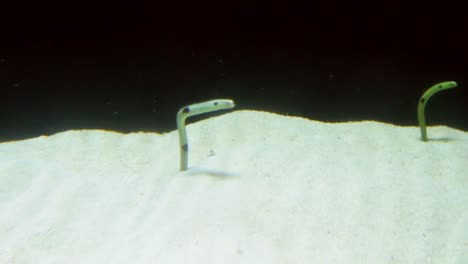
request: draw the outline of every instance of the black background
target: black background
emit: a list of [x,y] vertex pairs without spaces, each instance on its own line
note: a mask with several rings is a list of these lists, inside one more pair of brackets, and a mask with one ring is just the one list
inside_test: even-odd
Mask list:
[[468,131],[467,109],[468,97],[467,77],[468,47],[465,11],[459,4],[446,1],[442,3],[385,1],[359,2],[314,1],[306,5],[287,1],[263,3],[253,1],[229,3],[221,1],[161,3],[115,2],[104,4],[64,1],[60,3],[23,3],[2,7],[0,44],[0,142],[51,134],[71,129],[105,129],[126,132],[146,131],[167,132],[176,129],[175,114],[182,105],[218,98],[232,98],[239,109],[263,110],[327,121],[374,120],[402,125],[417,126],[416,110],[418,99],[426,89],[438,82],[453,80],[459,82],[459,87],[436,94],[426,108],[427,125],[441,124]]

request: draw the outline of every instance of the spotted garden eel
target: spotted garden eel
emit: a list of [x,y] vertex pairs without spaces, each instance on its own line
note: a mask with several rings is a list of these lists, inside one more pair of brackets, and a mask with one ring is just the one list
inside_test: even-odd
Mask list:
[[225,109],[229,109],[234,107],[235,105],[233,101],[228,99],[217,99],[185,106],[180,109],[177,114],[177,126],[179,135],[180,147],[180,170],[182,171],[187,170],[188,164],[188,146],[187,135],[185,125],[185,121],[188,117],[209,112]]
[[419,101],[418,108],[418,122],[420,127],[421,135],[421,140],[425,142],[427,141],[427,135],[425,118],[424,114],[425,106],[430,97],[434,94],[440,91],[452,88],[457,87],[457,83],[454,81],[449,81],[445,82],[439,83],[430,87],[422,96]]

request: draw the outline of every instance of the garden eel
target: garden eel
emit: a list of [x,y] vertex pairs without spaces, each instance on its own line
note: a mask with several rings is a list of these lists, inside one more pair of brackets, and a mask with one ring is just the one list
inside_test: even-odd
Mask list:
[[188,165],[188,146],[187,135],[185,125],[185,119],[191,116],[219,110],[224,109],[229,109],[234,107],[235,105],[233,101],[228,99],[217,99],[185,106],[180,109],[177,114],[177,126],[179,135],[180,147],[180,170],[183,171],[187,169]]
[[454,81],[449,81],[445,82],[439,83],[430,87],[422,96],[419,101],[418,108],[418,122],[420,127],[421,135],[421,140],[423,141],[427,141],[427,135],[425,118],[424,114],[425,106],[430,97],[437,92],[448,89],[452,88],[457,87],[457,83]]

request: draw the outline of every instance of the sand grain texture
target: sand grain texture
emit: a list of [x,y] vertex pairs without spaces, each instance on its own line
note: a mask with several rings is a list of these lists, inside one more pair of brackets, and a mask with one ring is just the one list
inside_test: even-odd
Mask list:
[[178,172],[179,160],[177,130],[166,134],[146,133],[123,134],[94,130],[69,131],[51,136],[0,144],[0,263],[306,263],[468,263],[468,133],[445,127],[428,127],[429,143],[420,142],[419,127],[402,127],[370,121],[331,124],[255,111],[236,111],[188,125],[189,153],[189,171]]

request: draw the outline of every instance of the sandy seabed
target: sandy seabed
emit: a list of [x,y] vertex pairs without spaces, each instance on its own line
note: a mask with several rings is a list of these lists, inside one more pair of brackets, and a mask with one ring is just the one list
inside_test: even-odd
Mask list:
[[236,111],[188,125],[187,129],[190,146],[188,171],[179,172],[179,146],[177,130],[166,134],[148,133],[122,134],[99,130],[68,131],[50,136],[0,144],[0,263],[289,263],[468,263],[468,133],[443,126],[428,127],[429,142],[421,142],[418,127],[403,127],[371,121],[340,123],[327,123],[257,111]]

